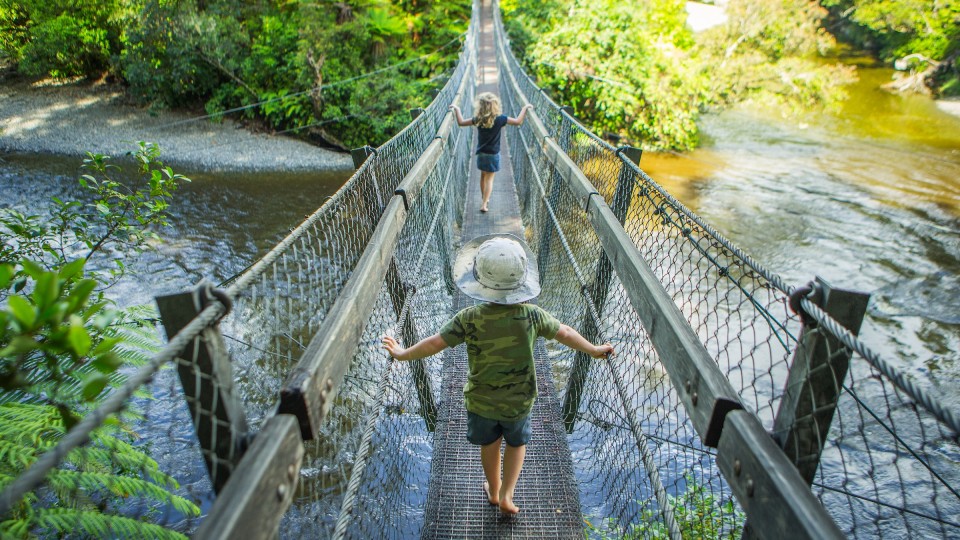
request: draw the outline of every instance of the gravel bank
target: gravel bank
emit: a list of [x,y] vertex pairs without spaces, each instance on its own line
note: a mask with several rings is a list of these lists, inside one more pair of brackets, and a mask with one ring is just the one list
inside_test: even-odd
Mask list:
[[129,104],[120,89],[106,85],[83,83],[60,85],[3,80],[0,84],[0,151],[7,153],[17,152],[44,153],[83,156],[88,151],[117,156],[134,149],[133,142],[141,140],[159,143],[164,163],[209,171],[342,170],[353,168],[350,155],[319,148],[293,138],[250,132],[229,119],[219,124],[205,120],[182,122],[194,118],[182,113],[167,111],[158,116],[151,116],[146,109]]

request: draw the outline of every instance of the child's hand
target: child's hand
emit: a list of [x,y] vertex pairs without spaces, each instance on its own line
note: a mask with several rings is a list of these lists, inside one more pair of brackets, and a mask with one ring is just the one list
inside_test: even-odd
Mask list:
[[405,351],[394,338],[386,335],[383,335],[381,339],[382,343],[382,348],[386,350],[394,359],[399,359],[399,356]]
[[529,104],[524,105],[523,109],[533,109],[534,107],[533,105],[528,103]]
[[450,110],[459,110],[459,107],[455,105],[451,105],[447,108]]
[[595,352],[591,355],[595,358],[608,358],[614,355],[615,352],[613,346],[608,342],[601,345],[595,346]]

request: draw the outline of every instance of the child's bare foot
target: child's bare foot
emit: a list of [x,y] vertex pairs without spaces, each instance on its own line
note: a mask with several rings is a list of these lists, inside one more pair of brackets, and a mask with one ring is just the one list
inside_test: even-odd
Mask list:
[[519,513],[520,508],[513,503],[512,499],[512,495],[500,494],[500,500],[499,507],[501,512],[505,514],[514,515]]
[[485,204],[480,208],[480,212],[484,213],[488,212],[488,208],[487,204]]
[[484,491],[487,497],[489,504],[495,506],[499,506],[499,501],[498,497],[491,495],[488,482],[484,480],[483,487]]

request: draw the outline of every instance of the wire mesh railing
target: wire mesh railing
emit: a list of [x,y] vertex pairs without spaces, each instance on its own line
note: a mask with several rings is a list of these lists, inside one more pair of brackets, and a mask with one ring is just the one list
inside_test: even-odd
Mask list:
[[[3,477],[2,511],[4,536],[86,535],[96,537],[175,537],[196,532],[202,516],[216,507],[229,478],[239,476],[241,455],[258,443],[253,434],[268,430],[279,439],[284,434],[266,424],[273,417],[284,380],[323,323],[371,241],[379,220],[403,179],[436,138],[443,122],[449,120],[448,105],[463,98],[464,88],[471,88],[476,66],[475,30],[468,32],[460,58],[446,85],[401,133],[377,149],[341,189],[262,259],[222,291],[207,286],[169,300],[168,328],[171,342],[136,372],[127,374],[125,383],[67,433],[47,430],[36,453],[46,452],[18,478]],[[356,412],[362,410],[365,396],[378,394],[366,381],[364,353],[358,355],[358,374],[351,377],[337,408],[343,423],[329,425],[338,435],[309,445],[303,473],[282,474],[270,496],[294,507],[280,529],[299,527],[296,517],[311,513],[310,525],[336,522],[322,519],[324,507],[347,492],[356,440]],[[462,134],[454,133],[445,144],[446,175],[434,174],[447,182],[453,173],[454,151],[464,156]],[[434,235],[433,245],[446,254],[451,248],[451,221],[444,219]],[[38,412],[11,405],[0,411],[10,425]],[[299,469],[299,457],[289,448],[272,450],[289,454],[290,467]],[[149,440],[136,440],[133,430],[149,434]],[[431,180],[423,192],[432,194],[437,180]],[[5,458],[22,459],[4,448]],[[439,205],[449,216],[452,205]],[[200,533],[208,537],[215,532],[201,528]],[[196,436],[189,429],[191,419],[196,425]]]
[[[770,536],[776,529],[760,527],[797,495],[778,491],[784,484],[816,496],[845,535],[858,538],[945,537],[960,535],[956,416],[907,382],[857,340],[858,315],[839,316],[830,302],[851,305],[866,299],[823,283],[794,298],[806,314],[795,315],[787,287],[664,190],[637,166],[638,153],[606,144],[559,107],[519,68],[498,25],[497,48],[505,110],[534,103],[534,117],[508,139],[527,241],[538,255],[544,289],[538,303],[594,341],[614,341],[618,356],[598,363],[562,348],[551,348],[556,386],[564,388],[564,411],[588,537],[729,537],[746,527],[748,535]],[[28,537],[42,531],[104,537],[173,536],[197,533],[206,538],[231,531],[288,537],[411,537],[421,533],[440,377],[438,364],[392,362],[379,348],[379,335],[392,334],[408,344],[433,333],[452,313],[451,263],[460,227],[471,152],[471,130],[453,130],[447,106],[472,102],[477,64],[476,8],[459,63],[438,96],[401,134],[374,150],[344,187],[223,292],[208,286],[159,302],[172,336],[170,343],[69,431],[33,434],[42,453],[24,475],[3,480],[2,534]],[[678,320],[637,307],[637,275],[621,272],[626,263],[647,268],[697,343],[685,355],[702,353],[722,380],[681,378],[663,342]],[[0,404],[2,423],[21,425],[52,411]],[[779,459],[791,461],[791,481],[775,486],[761,471],[780,467]],[[804,530],[809,536],[832,534],[832,523]],[[624,225],[616,234],[597,220],[605,216]],[[138,441],[129,434],[133,431],[166,430]],[[717,426],[704,408],[716,409],[725,398]],[[21,459],[17,449],[1,448],[5,460]],[[303,401],[288,410],[278,394]],[[633,251],[610,251],[611,242],[622,241]],[[227,478],[248,484],[242,497]],[[66,522],[86,527],[66,531]]]
[[[848,330],[808,299],[801,300],[805,309],[818,312],[817,321],[806,327],[789,306],[791,289],[679,202],[618,150],[589,131],[555,103],[525,74],[505,45],[500,52],[501,69],[513,73],[515,85],[502,84],[501,94],[515,109],[523,98],[532,103],[550,134],[623,223],[623,227],[737,393],[743,406],[758,418],[813,485],[813,490],[847,536],[862,538],[947,537],[960,534],[954,516],[959,508],[956,417],[935,397],[899,380],[903,375],[865,348]],[[605,300],[599,334],[619,342],[619,350],[639,360],[619,367],[630,383],[632,403],[615,408],[607,395],[618,370],[593,367],[584,385],[572,438],[592,452],[618,441],[621,447],[603,454],[606,461],[583,472],[584,493],[597,493],[595,511],[617,531],[629,532],[657,506],[649,486],[634,473],[641,458],[631,447],[628,418],[631,411],[643,417],[649,443],[660,458],[661,477],[678,510],[709,510],[698,524],[687,523],[685,533],[699,535],[742,525],[743,513],[714,462],[714,450],[699,445],[644,331],[627,309],[621,285],[614,276]],[[535,191],[533,178],[542,178],[544,202],[537,202],[538,194],[522,194],[528,227],[538,227],[546,206],[563,209],[569,258],[577,263],[563,278],[553,265],[547,273],[560,291],[578,287],[586,292],[573,303],[571,295],[558,294],[555,309],[583,315],[594,284],[606,278],[597,269],[597,248],[582,215],[573,210],[584,203],[552,178],[549,163],[543,156],[514,158],[531,163],[516,178],[519,191]],[[796,353],[802,337],[822,348],[823,365],[803,367],[809,360]],[[573,378],[579,366],[567,352],[558,356],[561,377]],[[555,238],[532,234],[551,255],[558,249]],[[816,442],[799,445],[789,435],[800,428]],[[624,169],[631,183],[624,190]],[[527,148],[519,148],[513,154],[522,157]]]

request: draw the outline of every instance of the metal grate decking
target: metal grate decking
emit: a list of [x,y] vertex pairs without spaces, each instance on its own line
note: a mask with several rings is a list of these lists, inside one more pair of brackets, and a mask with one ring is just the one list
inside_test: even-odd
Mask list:
[[[466,381],[467,365],[466,349],[461,346],[447,351],[444,357],[442,399],[436,431],[430,483],[426,504],[422,538],[583,538],[583,527],[571,456],[559,414],[560,406],[553,384],[549,363],[543,341],[539,340],[534,350],[539,394],[532,413],[533,434],[513,501],[522,509],[517,516],[502,515],[497,507],[488,505],[482,486],[484,479],[478,448],[466,441],[466,413],[464,409],[462,389]],[[506,140],[502,143],[501,170],[496,175],[489,213],[480,214],[479,173],[474,167],[470,177],[464,212],[461,244],[481,234],[507,232],[523,238],[523,231]],[[496,69],[492,51],[492,22],[489,16],[489,5],[484,5],[480,55],[482,79],[477,91],[497,91]],[[458,310],[476,302],[460,294],[454,307]],[[513,128],[507,126],[503,137],[509,137]],[[515,116],[519,111],[504,111]]]

